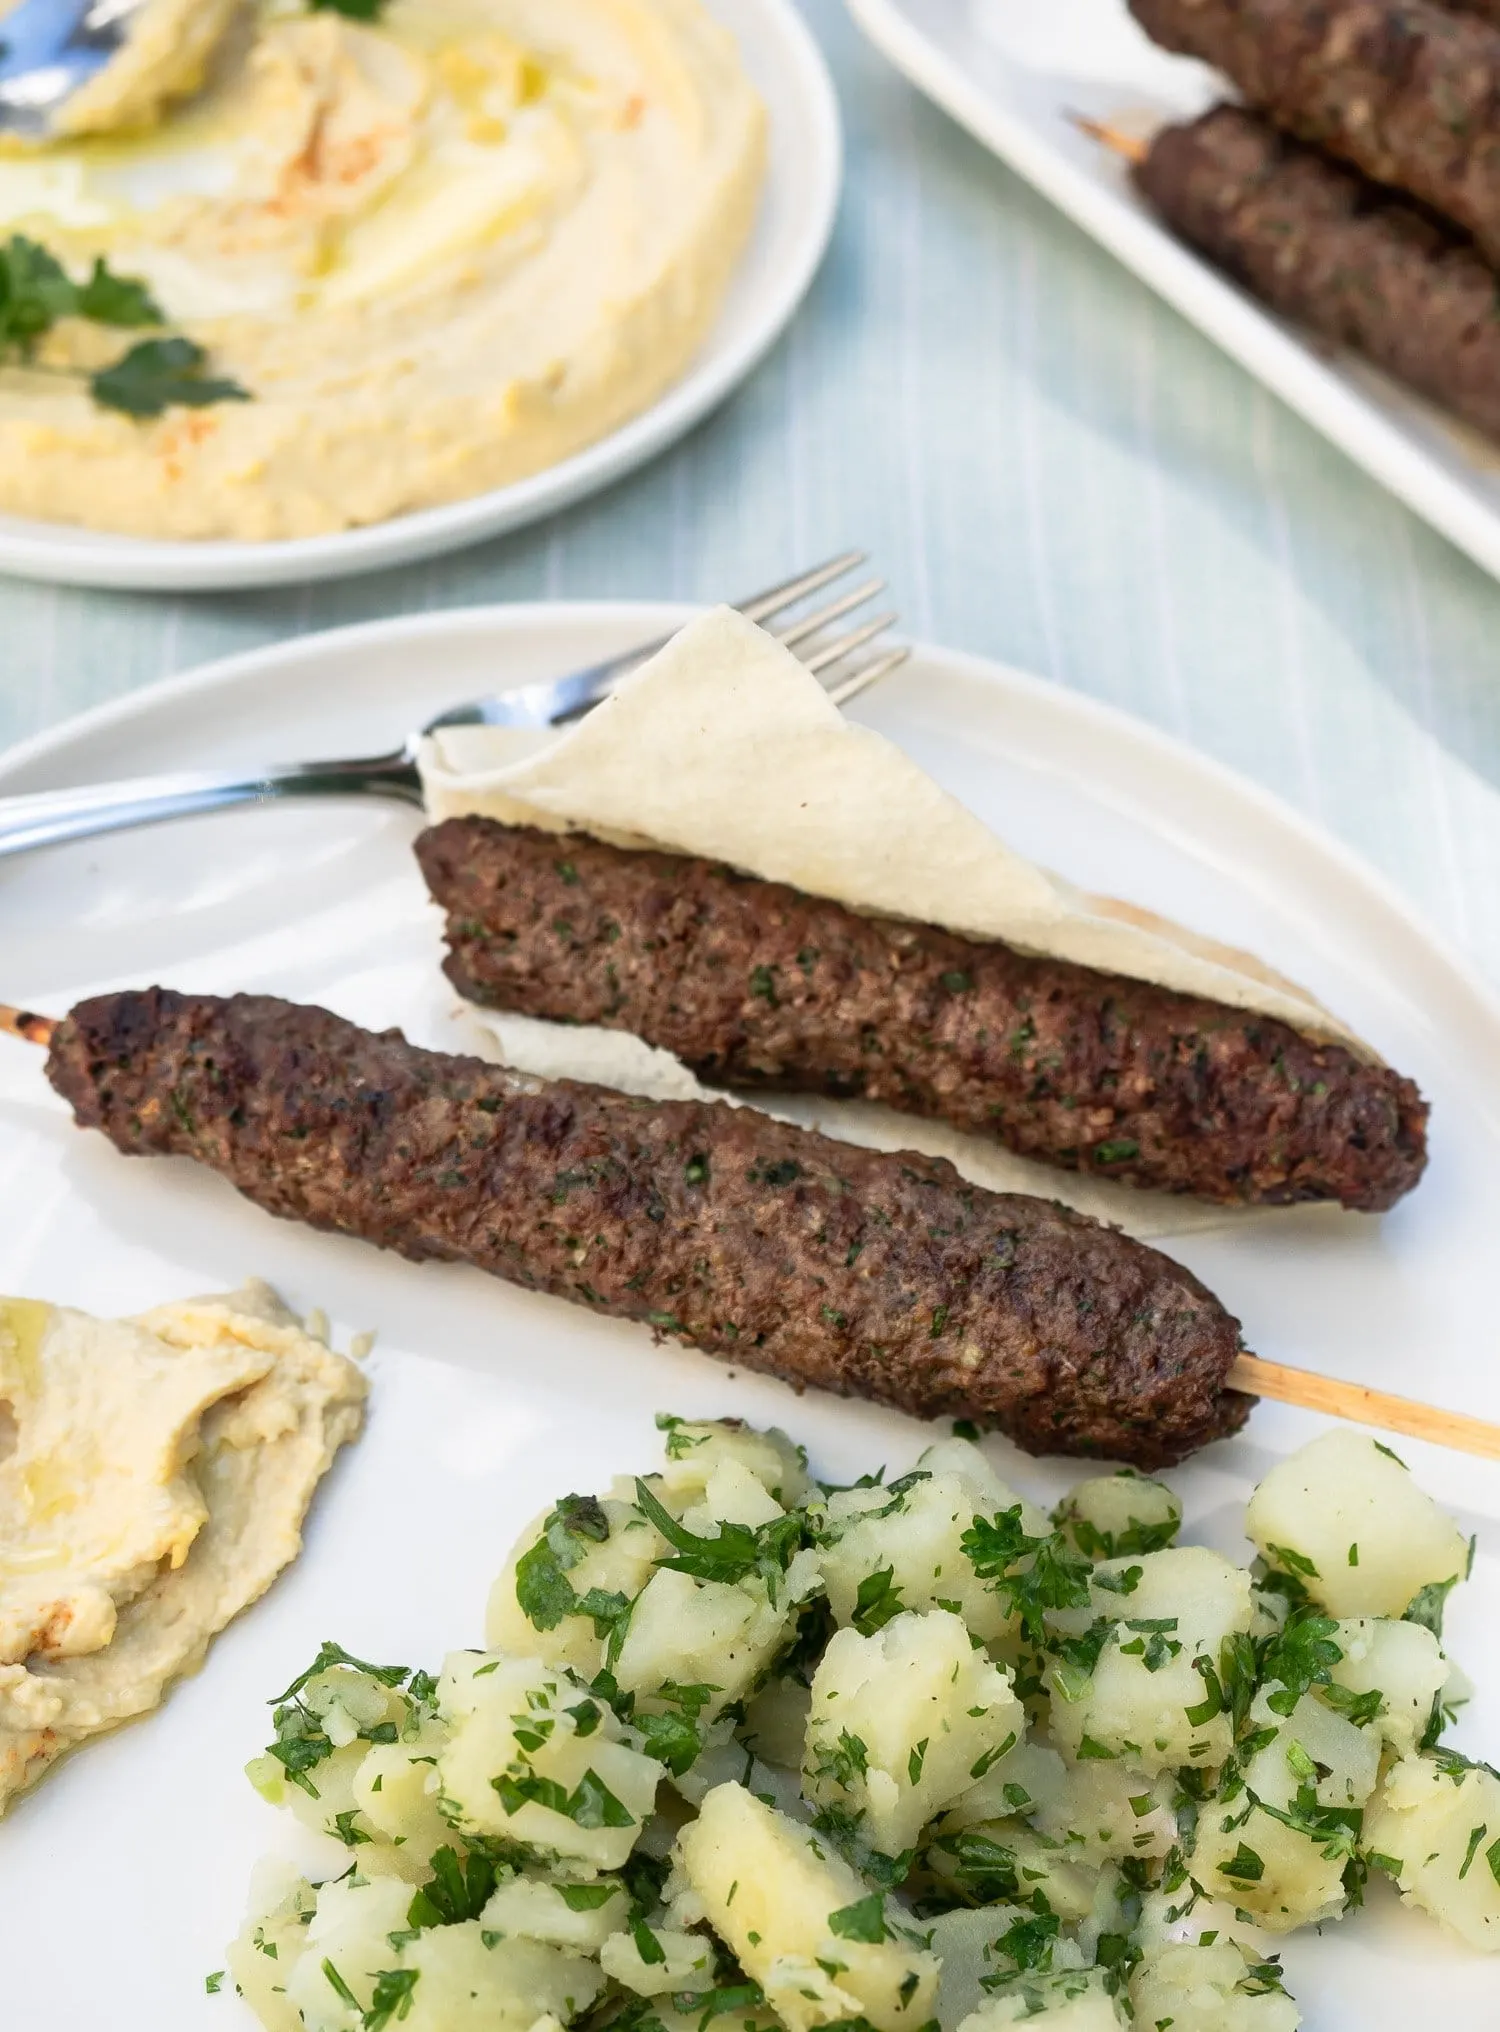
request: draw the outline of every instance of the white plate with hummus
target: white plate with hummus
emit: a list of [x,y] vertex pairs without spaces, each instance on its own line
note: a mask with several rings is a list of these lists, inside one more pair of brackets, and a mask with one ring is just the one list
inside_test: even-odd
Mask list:
[[1500,575],[1500,472],[1493,443],[1346,350],[1337,351],[1270,312],[1167,229],[1133,186],[1127,165],[1080,131],[1069,114],[1080,114],[1145,139],[1167,122],[1194,119],[1224,95],[1223,82],[1203,65],[1156,48],[1117,0],[849,0],[850,11],[879,49],[931,98],[1375,479],[1493,575]]
[[[830,77],[791,0],[390,0],[370,22],[294,0],[266,0],[231,23],[198,94],[168,101],[148,127],[68,137],[41,154],[0,154],[0,259],[59,261],[70,300],[33,339],[0,345],[0,571],[87,585],[184,589],[284,583],[402,563],[517,528],[613,481],[687,431],[750,372],[792,317],[820,262],[838,205],[842,137]],[[107,379],[129,354],[184,342],[194,350],[185,380],[141,394],[140,371],[164,365],[154,351]],[[97,260],[145,294],[111,301],[85,286]],[[100,116],[149,117],[138,74]],[[158,18],[181,0],[152,0]]]
[[[415,1265],[265,1217],[187,1164],[132,1165],[73,1126],[28,1047],[0,1040],[0,1173],[9,1217],[0,1236],[0,1290],[63,1302],[112,1319],[262,1275],[300,1311],[327,1307],[338,1347],[373,1327],[368,1432],[342,1453],[314,1505],[305,1553],[151,1718],[78,1751],[11,1809],[0,1843],[8,2005],[20,2024],[87,2024],[108,1970],[112,2021],[129,2032],[250,2025],[233,1995],[203,1993],[241,1923],[246,1880],[269,1838],[269,1817],[241,1774],[268,1739],[266,1698],[297,1677],[326,1637],[380,1662],[429,1663],[458,1641],[480,1642],[485,1591],[515,1533],[564,1487],[601,1488],[623,1463],[654,1458],[653,1412],[740,1416],[796,1431],[826,1476],[912,1463],[931,1431],[870,1406],[806,1396],[461,1268]],[[1376,879],[1275,801],[1121,715],[978,659],[923,649],[907,671],[854,707],[1014,845],[1087,889],[1125,893],[1282,968],[1418,1080],[1433,1103],[1432,1165],[1421,1187],[1382,1221],[1315,1208],[1196,1220],[1177,1208],[1154,1209],[1155,1233],[1239,1314],[1258,1353],[1500,1417],[1491,1273],[1500,1110],[1500,1018],[1487,997]],[[7,964],[0,995],[57,1010],[91,989],[161,980],[189,990],[269,989],[435,1045],[460,1038],[440,973],[439,923],[410,858],[411,812],[310,805],[245,812],[63,849],[0,870]],[[453,700],[505,682],[526,683],[672,627],[680,610],[583,606],[480,611],[343,631],[241,658],[153,689],[16,750],[0,766],[0,787],[14,792],[125,771],[240,763],[268,752],[368,752]],[[1494,1961],[1458,1949],[1376,1887],[1366,1911],[1287,1947],[1288,1982],[1314,2032],[1401,2032],[1423,2011],[1478,2027],[1493,2004]],[[1403,1443],[1417,1476],[1480,1542],[1472,1583],[1455,1598],[1446,1637],[1478,1689],[1454,1740],[1479,1754],[1500,1735],[1500,1646],[1494,1614],[1500,1511],[1493,1468]],[[1241,1557],[1242,1506],[1270,1465],[1322,1429],[1317,1419],[1263,1405],[1244,1434],[1171,1475],[1187,1504],[1186,1534]],[[1026,1463],[997,1439],[987,1449],[1007,1479],[1052,1498],[1077,1477],[1070,1465]],[[90,1867],[60,1898],[57,1858],[83,1855]]]

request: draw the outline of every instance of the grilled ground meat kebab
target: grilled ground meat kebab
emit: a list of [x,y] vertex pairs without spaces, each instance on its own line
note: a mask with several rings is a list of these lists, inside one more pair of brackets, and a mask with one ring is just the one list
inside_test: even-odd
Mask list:
[[1160,130],[1135,172],[1137,184],[1174,229],[1272,307],[1340,344],[1346,344],[1499,440],[1500,427],[1500,283],[1468,241],[1413,205],[1394,198],[1317,152],[1285,139],[1264,121],[1233,106],[1220,106],[1193,123]]
[[1500,263],[1500,33],[1491,25],[1418,0],[1130,0],[1131,11],[1149,34],[1166,48],[1202,59],[1229,75],[1248,103],[1286,131],[1345,159],[1376,181],[1411,193],[1472,234],[1492,262]]
[[466,997],[528,1015],[622,1028],[674,1052],[710,1082],[864,1097],[995,1136],[1017,1152],[1075,1169],[1224,1202],[1282,1203],[1325,1198],[1367,1210],[1385,1209],[1419,1180],[1425,1161],[1425,1106],[1412,1082],[1261,1015],[923,926],[867,918],[838,905],[710,862],[467,818],[448,821],[420,835],[416,852],[433,895],[448,913],[448,975]]
[[1239,1346],[1239,1325],[1192,1275],[1155,1250],[1045,1200],[981,1192],[943,1161],[865,1151],[724,1103],[650,1103],[582,1083],[538,1081],[471,1058],[416,1050],[392,1030],[376,1036],[324,1011],[261,996],[195,997],[157,988],[85,1001],[53,1032],[47,1074],[82,1126],[99,1128],[126,1154],[185,1154],[217,1170],[268,1212],[362,1238],[412,1258],[464,1261],[513,1282],[657,1328],[716,1355],[806,1385],[872,1398],[924,1417],[959,1413],[994,1424],[1031,1452],[1100,1455],[1156,1468],[1240,1427],[1254,1401],[1224,1385]]

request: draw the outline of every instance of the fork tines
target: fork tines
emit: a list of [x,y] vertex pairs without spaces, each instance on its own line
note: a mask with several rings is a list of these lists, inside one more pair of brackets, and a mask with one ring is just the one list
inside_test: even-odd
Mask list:
[[[832,633],[834,624],[859,611],[885,590],[885,582],[875,577],[772,630],[824,684],[834,702],[842,706],[904,662],[911,650],[879,640],[899,619],[894,612],[883,613],[839,634]],[[868,554],[856,551],[844,554],[747,604],[741,611],[762,624],[782,617],[865,562]]]

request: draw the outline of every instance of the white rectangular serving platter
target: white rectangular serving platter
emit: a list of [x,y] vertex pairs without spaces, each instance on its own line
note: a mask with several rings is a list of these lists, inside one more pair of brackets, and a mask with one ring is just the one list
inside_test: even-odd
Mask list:
[[1162,52],[1138,29],[1123,0],[847,0],[853,15],[874,42],[914,83],[1372,476],[1492,574],[1500,576],[1500,449],[1350,354],[1335,353],[1271,313],[1171,234],[1132,187],[1126,163],[1079,130],[1069,114],[1081,114],[1144,138],[1165,122],[1194,117],[1229,92],[1222,79],[1202,64]]

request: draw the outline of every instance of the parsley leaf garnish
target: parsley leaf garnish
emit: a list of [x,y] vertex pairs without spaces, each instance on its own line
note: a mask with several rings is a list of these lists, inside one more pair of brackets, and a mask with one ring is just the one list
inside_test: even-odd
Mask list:
[[880,1944],[890,1936],[885,1918],[883,1894],[877,1891],[846,1907],[833,1911],[828,1918],[829,1929],[835,1936],[868,1944]]
[[894,1567],[888,1567],[868,1575],[859,1583],[854,1607],[850,1620],[854,1629],[864,1636],[871,1636],[901,1613],[904,1607],[899,1587],[894,1584]]
[[702,1537],[689,1530],[667,1511],[643,1481],[636,1479],[637,1500],[642,1513],[674,1550],[675,1555],[658,1560],[657,1565],[698,1579],[732,1585],[754,1576],[764,1580],[770,1602],[776,1604],[779,1586],[793,1554],[801,1543],[804,1526],[800,1513],[790,1512],[755,1528],[731,1522],[721,1523],[717,1537]]
[[250,392],[230,378],[210,376],[206,371],[208,355],[195,341],[180,336],[139,342],[111,366],[93,373],[88,385],[96,403],[139,419],[159,416],[172,405],[203,407],[224,401],[248,401]]
[[380,1972],[376,1976],[370,2009],[363,2015],[364,2032],[383,2032],[393,2019],[399,2022],[409,2015],[415,1989],[421,1972],[417,1967]]
[[414,1894],[407,1914],[408,1926],[418,1929],[457,1923],[478,1917],[495,1890],[497,1871],[496,1861],[480,1852],[471,1852],[461,1860],[454,1849],[445,1845],[429,1858],[432,1878]]
[[[976,1516],[960,1543],[980,1579],[992,1580],[1008,1611],[1019,1618],[1027,1638],[1036,1645],[1045,1641],[1045,1613],[1087,1606],[1090,1599],[1090,1565],[1073,1553],[1061,1531],[1037,1538],[1027,1534],[1022,1521],[1022,1507],[1018,1504],[988,1520]],[[1029,1558],[1030,1564],[1019,1570],[1020,1562]]]

